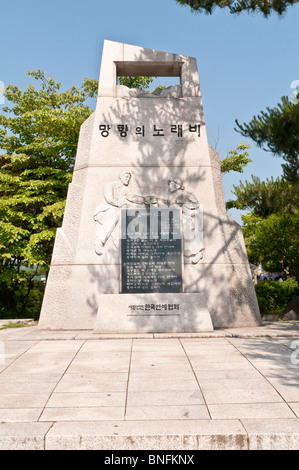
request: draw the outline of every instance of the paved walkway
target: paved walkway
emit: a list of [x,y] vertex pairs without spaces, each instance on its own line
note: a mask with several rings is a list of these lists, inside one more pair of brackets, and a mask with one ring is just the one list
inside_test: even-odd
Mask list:
[[34,326],[0,330],[0,449],[78,449],[132,450],[261,449],[299,449],[299,323],[276,322],[253,328],[218,330],[212,333],[172,335],[157,334],[104,336],[88,331],[46,331]]

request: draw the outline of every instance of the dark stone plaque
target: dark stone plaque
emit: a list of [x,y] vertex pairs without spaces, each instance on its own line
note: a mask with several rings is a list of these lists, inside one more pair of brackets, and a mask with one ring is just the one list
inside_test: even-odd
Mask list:
[[127,209],[121,211],[121,293],[173,293],[182,292],[182,261],[180,209],[156,208],[152,209]]

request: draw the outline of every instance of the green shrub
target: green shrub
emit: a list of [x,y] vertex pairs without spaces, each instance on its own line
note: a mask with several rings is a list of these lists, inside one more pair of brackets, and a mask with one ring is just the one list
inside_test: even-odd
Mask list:
[[0,319],[9,319],[28,318],[32,318],[38,321],[41,308],[43,297],[45,285],[42,281],[33,281],[33,285],[28,295],[27,286],[20,284],[18,288],[14,294],[14,308],[12,309],[8,304],[3,297],[0,296]]
[[298,283],[295,278],[290,278],[284,282],[274,281],[269,281],[265,280],[255,285],[255,289],[261,313],[263,314],[282,313],[288,302],[294,297],[299,295],[299,288]]

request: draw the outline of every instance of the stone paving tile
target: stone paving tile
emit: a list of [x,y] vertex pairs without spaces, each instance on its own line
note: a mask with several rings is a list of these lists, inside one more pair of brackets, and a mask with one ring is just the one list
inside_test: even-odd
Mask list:
[[294,403],[293,402],[289,402],[289,405],[290,407],[298,418],[299,418],[299,401]]
[[208,332],[186,333],[154,333],[153,336],[156,339],[163,339],[168,338],[166,339],[176,338],[183,339],[187,338],[198,339],[207,339],[214,338],[230,337],[233,335],[232,334],[225,330],[215,330],[213,331]]
[[3,341],[2,339],[0,346],[0,370],[3,371],[18,358],[28,351],[35,343],[26,341]]
[[130,352],[132,345],[132,339],[121,339],[119,340],[90,340],[85,342],[81,348],[81,352],[103,352],[107,351],[111,352],[115,351],[116,352]]
[[266,358],[259,360],[252,360],[252,365],[257,369],[264,375],[276,373],[283,376],[286,374],[298,374],[298,365],[292,364],[290,358],[286,358],[283,360],[276,360],[273,358]]
[[[17,357],[27,351],[34,347],[34,346],[39,343],[35,341],[29,341],[25,340],[15,341],[1,340],[3,341],[4,345],[3,352],[5,355],[5,357],[11,355]],[[1,338],[2,339],[2,335]]]
[[182,348],[178,340],[174,338],[175,339],[137,339],[133,340],[133,352],[150,350],[148,351],[158,351],[162,354],[165,350],[167,353],[176,352],[180,355],[182,354]]
[[187,419],[209,419],[210,417],[207,407],[204,405],[182,405],[178,406],[172,405],[162,406],[132,406],[127,408],[126,413],[126,419],[131,420],[160,420],[162,415],[164,420]]
[[69,381],[63,380],[56,386],[55,393],[61,392],[62,393],[89,393],[118,392],[126,392],[127,382],[108,381],[106,377],[105,379],[89,380],[85,380]]
[[202,363],[203,364],[206,363],[212,364],[210,363],[238,363],[239,367],[240,368],[241,368],[247,364],[248,360],[241,355],[236,353],[232,354],[223,354],[219,353],[217,354],[206,354],[198,355],[194,356],[190,355],[189,358],[193,368],[200,367]]
[[27,330],[29,331],[24,331],[24,335],[27,339],[34,340],[58,340],[62,341],[67,340],[75,340],[78,334],[79,334],[79,329],[78,331],[74,330],[43,330],[38,327],[28,327]]
[[[299,446],[299,365],[291,361],[295,341],[299,341],[298,324],[296,338],[294,329],[255,329],[251,329],[223,331],[212,337],[162,336],[157,337],[121,335],[112,339],[99,339],[91,332],[66,332],[40,331],[34,327],[0,331],[0,339],[4,345],[6,364],[0,364],[0,448],[35,448],[69,446],[77,445],[83,448],[110,445],[114,448],[130,448],[132,437],[129,433],[134,431],[134,448],[181,445],[185,448],[209,448],[213,446],[229,448],[273,448]],[[44,426],[32,427],[26,438],[27,424]],[[293,334],[289,337],[280,336],[285,331]],[[265,337],[270,332],[274,332],[273,337]]]
[[169,371],[171,370],[179,372],[179,371],[183,371],[190,366],[187,358],[179,358],[176,360],[172,359],[168,361],[160,358],[153,358],[149,357],[145,359],[145,358],[132,359],[131,366],[133,372],[138,372],[138,370],[143,371],[149,370],[154,368],[157,370],[164,370]]
[[104,421],[108,420],[112,421],[124,419],[125,406],[99,406],[101,407],[94,406],[86,407],[82,405],[81,407],[46,407],[38,421]]
[[249,446],[251,450],[261,450],[265,449],[270,450],[298,450],[299,446],[299,420],[295,418],[267,419],[256,419],[242,419],[242,423],[248,434]]
[[213,380],[228,379],[257,379],[261,377],[260,372],[253,367],[249,367],[240,369],[239,367],[232,368],[216,369],[204,369],[197,367],[196,370],[196,375],[199,383],[201,379]]
[[247,449],[247,434],[239,420],[203,420],[153,420],[141,421],[133,420],[112,422],[108,421],[80,422],[55,422],[47,434],[46,439],[46,449],[53,450],[67,449],[72,450],[95,449],[116,450],[120,449],[133,450],[181,450],[210,449],[214,450]]
[[34,338],[34,332],[38,330],[36,326],[31,326],[29,327],[12,328],[0,329],[0,331],[1,339],[4,340],[8,341],[13,340],[11,341],[22,340],[26,340],[30,341],[39,340],[40,338],[41,337]]
[[89,366],[90,365],[110,365],[108,364],[120,365],[124,364],[128,369],[130,358],[130,354],[127,352],[120,353],[116,352],[106,352],[101,354],[99,353],[79,352],[73,360],[71,365],[80,365],[80,364]]
[[0,375],[0,384],[7,384],[11,383],[15,384],[20,383],[20,384],[25,383],[50,383],[56,385],[56,384],[62,376],[62,372],[58,373],[47,373],[42,372],[38,373],[20,372],[10,372],[10,368],[4,370]]
[[56,384],[52,382],[46,383],[48,382],[29,382],[29,378],[28,381],[16,382],[0,383],[0,395],[14,394],[35,394],[33,393],[43,394],[45,393],[50,394],[53,390],[55,388]]
[[139,366],[148,365],[151,361],[155,361],[158,364],[165,364],[166,366],[171,365],[178,365],[183,364],[181,365],[188,366],[188,360],[187,356],[183,353],[180,355],[176,355],[172,353],[165,354],[161,353],[159,354],[156,350],[156,354],[152,354],[148,351],[146,354],[142,353],[140,354],[135,352],[132,354],[131,365],[132,367],[141,365]]
[[[37,422],[44,408],[25,408],[0,408],[0,423],[9,422],[13,423],[26,422],[28,423],[33,422]],[[1,443],[0,446],[1,448]]]
[[38,352],[35,354],[31,352],[27,352],[22,355],[15,360],[9,367],[9,372],[20,373],[24,373],[25,370],[27,374],[28,373],[43,373],[47,372],[49,373],[62,372],[66,370],[74,356],[73,352],[64,352]]
[[181,391],[192,391],[198,387],[198,385],[195,379],[176,380],[175,378],[171,379],[167,379],[167,377],[160,379],[156,379],[152,377],[146,380],[142,380],[138,379],[135,374],[135,378],[130,377],[129,386],[129,391],[166,391],[168,390],[180,392]]
[[159,369],[152,367],[147,370],[142,369],[134,370],[131,369],[130,374],[130,383],[138,381],[142,382],[146,380],[146,381],[159,380],[175,380],[179,381],[192,380],[194,379],[194,374],[190,366],[188,369],[181,370],[169,369],[167,368]]
[[0,396],[0,408],[39,408],[45,406],[49,396],[49,394],[47,393],[3,393]]
[[129,390],[128,394],[127,403],[128,408],[138,406],[166,406],[169,404],[174,405],[200,405],[204,404],[204,400],[201,392],[197,386],[193,391],[180,391],[180,394],[176,391],[171,390],[165,391],[153,391],[137,392]]
[[151,333],[123,333],[125,334],[119,333],[95,333],[92,331],[88,333],[86,333],[82,332],[77,334],[76,339],[82,338],[94,340],[121,340],[126,339],[124,340],[131,339],[153,339],[154,337],[155,336]]
[[18,450],[44,450],[45,444],[45,437],[53,423],[51,422],[44,423],[36,422],[22,423],[24,422],[18,422],[16,423],[0,423],[0,450],[5,450],[9,449]]
[[296,383],[292,383],[291,381],[283,383],[281,378],[277,379],[269,379],[269,381],[275,390],[280,394],[285,401],[290,402],[299,402],[299,386],[298,382]]
[[128,379],[128,371],[122,372],[118,371],[114,372],[104,372],[94,373],[90,372],[87,367],[87,370],[85,370],[81,373],[73,373],[68,370],[66,372],[62,377],[60,381],[60,384],[68,382],[78,382],[83,383],[92,382],[96,383],[103,382],[103,383],[108,382],[127,383]]
[[[212,362],[200,362],[193,366],[194,372],[199,377],[202,372],[211,371],[236,371],[242,369],[243,371],[248,370],[252,371],[254,368],[251,363],[246,360],[242,361],[236,361],[224,362],[220,360],[216,361]],[[205,360],[208,361],[208,356]]]
[[212,419],[232,419],[255,418],[294,418],[295,416],[294,412],[291,409],[286,403],[249,403],[239,404],[233,403],[231,404],[209,404],[208,408]]
[[237,389],[252,391],[256,391],[256,393],[263,391],[270,393],[273,388],[261,375],[259,378],[246,378],[218,379],[200,379],[199,383],[201,387],[204,391],[216,391],[224,394]]
[[276,338],[276,341],[282,344],[291,349],[297,349],[299,345],[299,334],[298,337],[286,338],[284,338],[280,337]]
[[211,351],[219,349],[224,350],[234,350],[234,347],[228,342],[227,338],[216,338],[218,339],[213,338],[203,339],[204,338],[196,339],[184,338],[179,341],[188,354],[192,352],[197,354],[197,351],[207,350]]
[[42,340],[37,342],[33,345],[31,347],[28,351],[29,354],[48,353],[61,353],[65,352],[70,353],[77,353],[81,348],[84,345],[84,341],[64,340],[63,341],[59,340]]
[[207,404],[215,404],[234,403],[238,404],[243,403],[264,403],[282,402],[283,400],[276,390],[269,385],[269,384],[258,379],[248,379],[244,380],[240,379],[241,380],[234,380],[230,385],[229,381],[221,381],[221,387],[216,388],[215,381],[209,381],[201,380],[200,385]]
[[121,363],[107,363],[105,364],[101,363],[97,363],[89,364],[85,361],[80,363],[76,362],[71,363],[67,371],[71,374],[83,374],[88,372],[93,374],[102,373],[128,373],[129,361]]
[[51,396],[47,404],[47,408],[80,407],[95,407],[124,406],[125,404],[126,393],[125,392],[93,393],[92,392],[78,393],[73,392],[71,393],[60,393],[54,392]]

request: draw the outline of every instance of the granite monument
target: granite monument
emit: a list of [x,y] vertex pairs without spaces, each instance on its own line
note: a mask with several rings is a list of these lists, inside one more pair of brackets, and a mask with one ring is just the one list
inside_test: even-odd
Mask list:
[[[73,178],[69,188],[62,227],[58,229],[38,327],[49,329],[91,329],[98,333],[189,332],[210,331],[216,328],[251,326],[259,325],[261,320],[241,228],[226,212],[218,154],[208,143],[196,59],[189,57],[105,40],[103,50],[96,110],[81,127]],[[117,84],[117,76],[179,76],[180,85],[152,92],[128,88]]]

